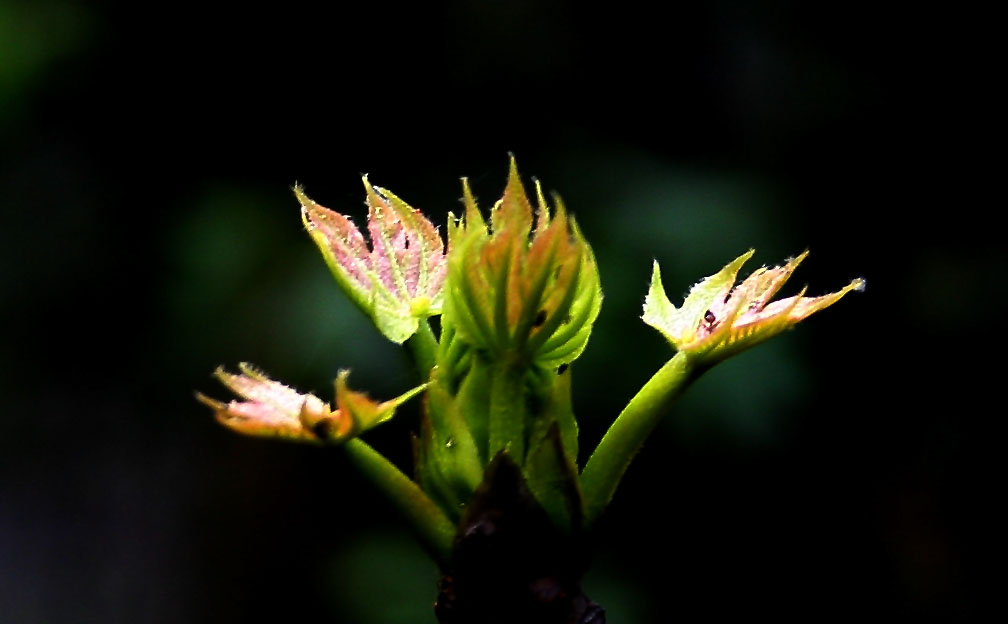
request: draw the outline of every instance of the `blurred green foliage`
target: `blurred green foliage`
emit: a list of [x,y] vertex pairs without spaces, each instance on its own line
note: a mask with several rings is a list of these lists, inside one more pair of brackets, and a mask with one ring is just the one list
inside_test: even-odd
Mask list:
[[0,132],[26,114],[25,108],[31,105],[30,93],[46,85],[47,76],[87,43],[94,30],[93,20],[88,10],[79,3],[57,0],[42,0],[34,1],[4,0],[0,5]]

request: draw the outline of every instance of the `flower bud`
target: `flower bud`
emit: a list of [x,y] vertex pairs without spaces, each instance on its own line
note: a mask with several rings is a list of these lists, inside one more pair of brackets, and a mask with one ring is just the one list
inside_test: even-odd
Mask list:
[[492,208],[489,227],[480,213],[467,182],[463,180],[465,212],[463,217],[449,222],[448,272],[443,323],[454,326],[464,341],[497,357],[523,365],[533,363],[552,367],[571,362],[583,351],[600,308],[602,298],[597,267],[590,247],[558,197],[552,215],[540,188],[536,183],[538,204],[534,232],[532,208],[512,158],[507,184],[503,196]]

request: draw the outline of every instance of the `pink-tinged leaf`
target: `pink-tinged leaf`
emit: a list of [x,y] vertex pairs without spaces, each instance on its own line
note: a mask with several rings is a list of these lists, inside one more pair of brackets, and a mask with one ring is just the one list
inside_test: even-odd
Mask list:
[[363,236],[350,219],[315,202],[306,196],[300,187],[295,187],[294,191],[302,207],[302,219],[307,231],[321,251],[328,266],[338,281],[354,302],[363,307],[367,307],[370,299],[369,293],[372,287],[370,254]]
[[365,176],[363,180],[366,194],[370,248],[361,233],[346,217],[320,206],[306,197],[300,189],[294,189],[302,206],[306,227],[321,250],[337,281],[360,308],[369,315],[382,333],[393,342],[401,343],[416,332],[419,319],[441,313],[447,266],[444,244],[435,226],[420,213],[387,190],[372,186]]
[[219,367],[213,375],[243,400],[219,401],[198,393],[195,398],[213,410],[218,422],[242,434],[264,437],[274,437],[318,443],[340,443],[391,418],[397,407],[426,388],[426,384],[417,387],[390,401],[375,402],[362,393],[351,390],[346,385],[348,371],[340,371],[336,384],[337,403],[340,408],[335,410],[316,396],[302,393],[269,378],[249,365],[242,362],[239,375],[230,373]]
[[421,214],[387,190],[376,187],[376,194],[385,199],[389,208],[394,212],[402,227],[401,247],[397,253],[404,276],[407,294],[413,299],[426,298],[439,309],[440,303],[439,296],[445,282],[445,276],[448,270],[448,263],[445,256],[445,244],[434,226]]
[[854,291],[860,292],[864,291],[866,284],[864,279],[858,278],[851,282],[841,290],[837,292],[815,297],[800,297],[796,304],[787,314],[792,321],[797,322],[806,318],[813,313],[823,309],[833,304],[849,292]]
[[242,362],[239,366],[240,374],[229,373],[219,367],[214,374],[222,383],[243,400],[233,400],[226,403],[209,398],[201,394],[196,395],[198,400],[213,409],[215,416],[220,423],[240,433],[264,437],[274,437],[313,442],[329,441],[334,442],[342,441],[352,432],[353,424],[350,418],[338,410],[334,411],[315,395],[301,393],[279,382],[273,381],[249,365]]
[[409,297],[400,267],[406,238],[401,221],[383,197],[379,196],[365,177],[364,182],[367,191],[368,219],[368,229],[372,246],[372,267],[385,289],[402,297]]
[[741,265],[754,254],[752,249],[725,267],[722,271],[703,280],[692,288],[681,308],[677,308],[669,301],[661,284],[660,270],[655,262],[651,288],[645,302],[643,320],[660,331],[678,350],[714,361],[755,345],[791,327],[813,313],[831,305],[852,290],[863,290],[864,280],[857,279],[839,291],[819,297],[804,297],[805,290],[794,296],[775,301],[771,300],[807,255],[807,251],[787,262],[784,266],[759,268],[736,286],[732,287]]

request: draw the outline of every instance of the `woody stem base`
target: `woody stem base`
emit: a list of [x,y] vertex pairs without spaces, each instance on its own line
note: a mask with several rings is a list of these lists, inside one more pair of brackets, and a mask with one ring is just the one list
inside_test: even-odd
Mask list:
[[588,598],[581,589],[581,580],[587,565],[586,549],[581,537],[556,528],[529,490],[518,467],[502,453],[488,466],[487,475],[464,514],[454,541],[451,559],[444,568],[435,613],[440,624],[605,624],[604,610]]

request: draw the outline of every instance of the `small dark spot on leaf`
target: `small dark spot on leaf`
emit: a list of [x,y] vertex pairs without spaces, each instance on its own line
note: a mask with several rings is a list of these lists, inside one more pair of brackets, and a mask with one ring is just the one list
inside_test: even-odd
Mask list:
[[539,327],[545,323],[547,317],[547,313],[545,309],[541,309],[537,314],[533,323],[533,327]]
[[311,427],[311,430],[314,435],[321,439],[325,439],[329,438],[333,430],[332,423],[328,420],[320,420]]
[[704,316],[704,320],[709,324],[711,324],[715,322],[716,318],[714,314],[709,310],[707,310]]

